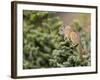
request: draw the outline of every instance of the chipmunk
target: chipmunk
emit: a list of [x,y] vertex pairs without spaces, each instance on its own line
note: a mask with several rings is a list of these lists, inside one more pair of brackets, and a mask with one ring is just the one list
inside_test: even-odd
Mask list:
[[78,53],[80,53],[81,58],[82,56],[85,52],[85,51],[82,45],[79,33],[74,30],[71,26],[64,26],[63,24],[63,26],[59,28],[59,34],[64,36],[64,41],[67,37],[68,40],[72,41],[73,45],[78,45],[77,48]]

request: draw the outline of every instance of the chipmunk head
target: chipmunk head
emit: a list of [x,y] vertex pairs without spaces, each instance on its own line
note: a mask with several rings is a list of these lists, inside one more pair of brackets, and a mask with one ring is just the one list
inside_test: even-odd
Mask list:
[[66,26],[62,25],[59,29],[59,34],[61,35],[65,35],[63,34],[68,33],[72,31],[73,30],[72,27],[68,26]]
[[59,29],[59,33],[60,35],[64,35],[64,31],[65,27],[63,24]]

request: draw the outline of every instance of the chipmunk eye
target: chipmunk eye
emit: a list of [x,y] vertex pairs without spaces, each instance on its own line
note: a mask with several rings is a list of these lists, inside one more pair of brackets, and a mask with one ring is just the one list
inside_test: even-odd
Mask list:
[[64,31],[62,28],[60,31]]

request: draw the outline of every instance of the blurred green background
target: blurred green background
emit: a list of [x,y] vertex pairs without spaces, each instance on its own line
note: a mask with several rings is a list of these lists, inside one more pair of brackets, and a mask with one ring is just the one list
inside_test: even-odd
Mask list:
[[[45,68],[50,68],[63,67],[67,67],[84,66],[89,66],[91,65],[90,54],[90,20],[90,14],[84,13],[75,13],[78,16],[72,17],[74,18],[70,21],[70,25],[74,26],[74,27],[80,34],[82,44],[85,49],[86,51],[87,49],[87,54],[84,55],[82,60],[79,56],[79,54],[76,49],[77,46],[73,46],[71,41],[67,40],[68,39],[64,40],[63,35],[62,37],[59,33],[59,26],[60,28],[63,24],[63,21],[58,14],[60,12],[53,12],[39,11],[23,10],[23,69],[28,69]],[[67,15],[67,11],[66,13],[62,13]],[[75,14],[73,13],[71,13],[71,14]],[[61,12],[60,13],[61,15]]]

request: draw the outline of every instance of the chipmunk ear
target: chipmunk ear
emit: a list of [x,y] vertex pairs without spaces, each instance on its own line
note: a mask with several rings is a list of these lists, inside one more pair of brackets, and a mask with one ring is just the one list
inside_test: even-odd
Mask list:
[[59,29],[59,34],[61,35],[65,34],[64,33],[65,26],[63,24]]

